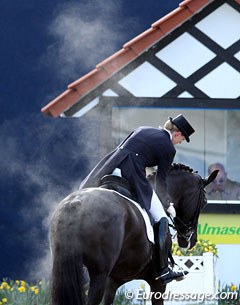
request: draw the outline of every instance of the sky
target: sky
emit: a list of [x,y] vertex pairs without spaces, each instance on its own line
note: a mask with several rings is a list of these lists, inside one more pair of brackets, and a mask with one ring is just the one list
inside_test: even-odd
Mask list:
[[100,62],[120,49],[123,44],[149,28],[157,20],[177,7],[181,1],[172,0],[166,1],[162,0],[136,1],[121,0],[113,1],[108,0],[82,1],[44,0],[40,1],[18,0],[12,1],[2,0],[0,15],[0,37],[1,43],[0,60],[0,102],[1,106],[0,119],[0,225],[1,229],[0,278],[9,277],[14,279],[25,278],[37,278],[46,276],[48,271],[49,251],[48,236],[49,218],[56,204],[77,187],[90,169],[95,153],[90,142],[86,142],[86,137],[96,141],[95,126],[89,126],[87,116],[80,119],[48,118],[41,113],[41,108],[65,90],[69,84],[93,69]]

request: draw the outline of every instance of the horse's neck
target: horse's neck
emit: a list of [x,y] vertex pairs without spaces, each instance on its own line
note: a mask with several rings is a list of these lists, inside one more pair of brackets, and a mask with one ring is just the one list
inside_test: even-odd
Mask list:
[[187,223],[187,222],[191,222],[195,223],[198,217],[202,206],[201,189],[195,185],[190,189],[186,190],[183,194],[182,199],[177,203],[176,207],[177,215],[182,218],[181,219]]
[[[199,184],[196,177],[191,170],[187,168],[182,168],[177,166],[172,168],[172,169],[167,177],[167,186],[169,195],[171,200],[174,204],[177,211],[179,215],[181,215],[183,219],[187,220],[192,218],[195,211],[198,203],[197,196],[199,192],[198,185]],[[156,172],[151,173],[153,174],[148,175],[147,179],[151,184],[154,190],[156,191],[156,187],[157,185],[156,181],[157,177]]]
[[168,189],[170,197],[172,201],[175,205],[175,207],[179,215],[182,215],[183,218],[187,220],[192,218],[198,206],[200,193],[201,191],[199,187],[199,180],[192,172],[181,170],[177,170],[169,175],[168,182]]

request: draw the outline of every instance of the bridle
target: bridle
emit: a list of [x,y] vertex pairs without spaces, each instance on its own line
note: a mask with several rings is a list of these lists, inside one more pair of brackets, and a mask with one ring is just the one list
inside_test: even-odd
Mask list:
[[[200,212],[200,210],[204,207],[207,202],[206,203],[204,184],[202,179],[201,178],[198,189],[193,193],[193,197],[192,200],[196,198],[193,198],[198,195],[197,204],[197,206],[194,214],[191,221],[187,222],[187,223],[177,216],[173,219],[170,217],[172,224],[169,224],[176,232],[177,235],[182,238],[189,244],[192,237],[197,231],[198,220]],[[174,164],[176,163],[172,164],[172,169],[178,169],[178,168],[187,170],[190,172],[194,171],[189,167],[182,164]],[[156,181],[156,172],[155,172],[151,175],[153,176],[152,185],[154,190],[158,189],[157,188]]]
[[171,217],[172,223],[173,224],[169,224],[176,232],[178,236],[182,238],[189,244],[192,237],[197,231],[198,220],[200,212],[202,208],[206,203],[205,196],[205,191],[204,187],[203,182],[199,184],[199,187],[198,192],[193,193],[195,197],[198,194],[197,206],[194,214],[192,218],[192,220],[187,223],[177,216],[173,219]]
[[179,217],[176,216],[173,220],[170,216],[172,222],[173,223],[168,225],[173,228],[176,232],[177,235],[182,238],[188,243],[189,243],[193,235],[194,234],[195,234],[197,229],[196,227],[192,227],[190,222],[188,225],[182,221]]

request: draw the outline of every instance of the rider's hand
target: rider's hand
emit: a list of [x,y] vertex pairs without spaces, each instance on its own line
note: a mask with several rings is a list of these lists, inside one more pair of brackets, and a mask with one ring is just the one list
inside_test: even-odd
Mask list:
[[170,205],[168,209],[167,208],[167,213],[174,219],[176,216],[176,211],[174,207],[174,204],[172,203],[170,203]]

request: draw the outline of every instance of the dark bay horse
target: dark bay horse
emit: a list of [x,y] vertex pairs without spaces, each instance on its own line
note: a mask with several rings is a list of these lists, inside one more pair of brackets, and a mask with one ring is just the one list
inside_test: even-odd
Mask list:
[[[101,301],[106,305],[113,304],[114,297],[117,289],[123,284],[134,279],[144,279],[150,286],[152,292],[164,293],[166,286],[159,280],[155,280],[154,249],[154,244],[148,240],[143,218],[138,208],[127,199],[121,196],[116,191],[98,187],[79,190],[66,197],[58,206],[51,220],[50,241],[53,261],[51,283],[52,305],[99,305]],[[203,178],[186,166],[176,165],[171,168],[167,181],[168,190],[177,212],[176,223],[177,234],[179,244],[185,247],[189,243],[191,248],[196,242],[198,216],[201,209],[206,203],[204,187],[215,179],[217,172],[207,178]],[[163,300],[152,297],[152,305],[158,305],[163,304]],[[87,297],[85,283],[86,273],[90,279]]]

